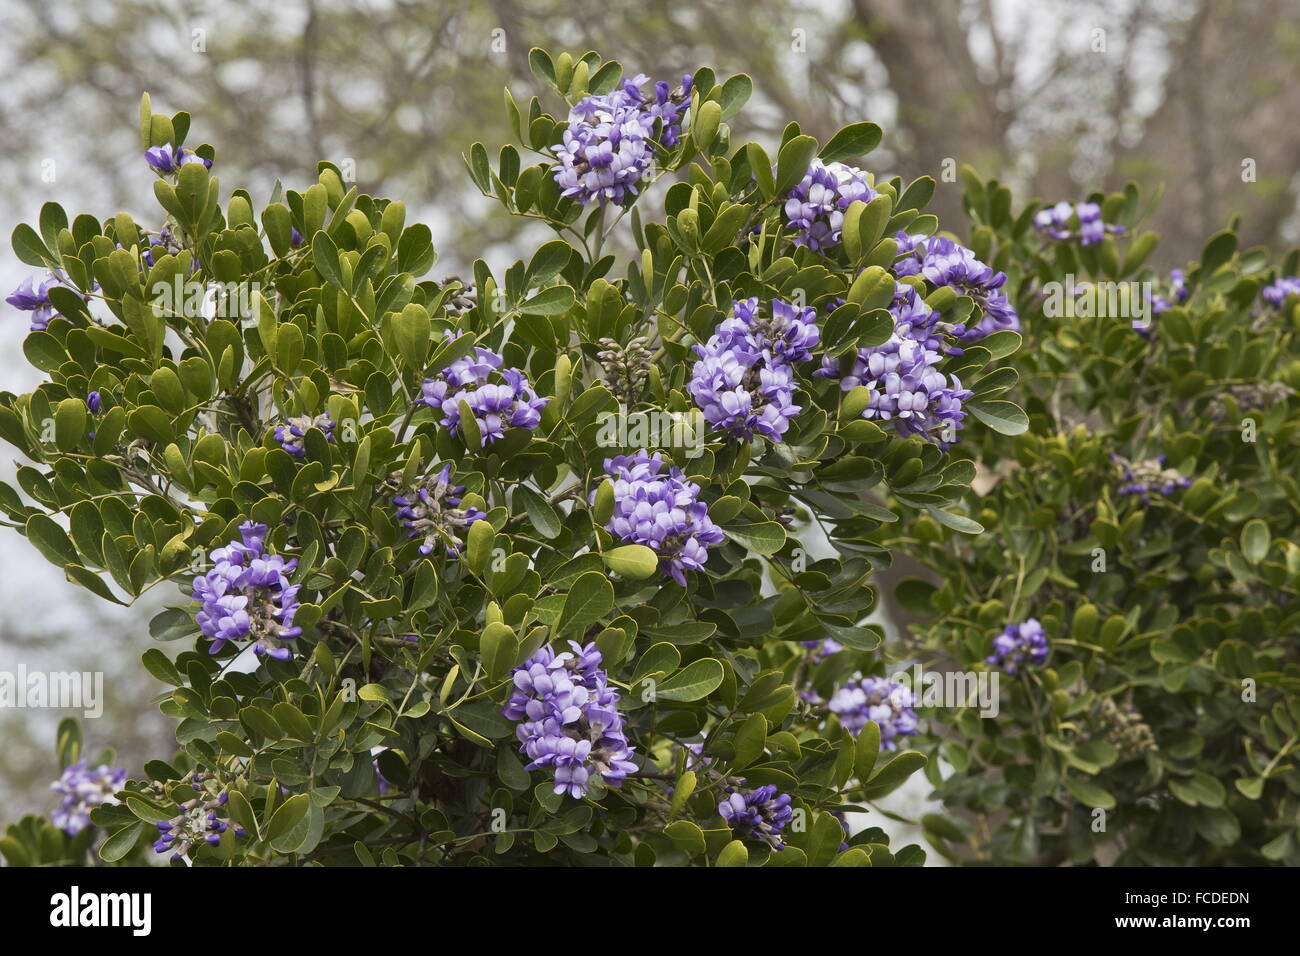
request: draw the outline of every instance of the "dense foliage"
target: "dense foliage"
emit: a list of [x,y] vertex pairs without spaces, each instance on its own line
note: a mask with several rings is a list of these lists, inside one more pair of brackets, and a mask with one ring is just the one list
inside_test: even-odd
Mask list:
[[[976,252],[1011,275],[1024,323],[1025,346],[1005,368],[1030,416],[1031,429],[1013,441],[985,445],[987,474],[967,500],[986,533],[958,539],[926,519],[903,519],[904,535],[888,541],[922,559],[934,575],[900,582],[897,596],[921,620],[912,628],[920,657],[974,667],[1000,653],[994,639],[1009,625],[1038,621],[1051,651],[1010,673],[999,720],[980,720],[968,709],[944,717],[948,734],[935,725],[928,773],[961,826],[935,817],[931,840],[957,857],[999,862],[1203,865],[1299,863],[1300,773],[1294,761],[1300,722],[1296,652],[1300,626],[1300,503],[1296,465],[1300,434],[1300,324],[1295,281],[1300,253],[1274,264],[1265,249],[1239,251],[1231,228],[1210,238],[1200,259],[1165,279],[1140,266],[1157,237],[1136,230],[1143,211],[1136,190],[1093,199],[1101,220],[1121,227],[1113,234],[1063,229],[1056,209],[1014,211],[1006,187],[967,176],[964,185]],[[1116,309],[1088,290],[1134,280],[1136,309]],[[1061,298],[1068,276],[1076,291]]]
[[[156,228],[43,207],[38,226],[14,230],[17,256],[43,270],[8,299],[32,318],[24,354],[49,378],[28,396],[0,395],[0,435],[29,459],[0,500],[9,521],[77,584],[121,604],[160,584],[182,592],[150,630],[180,650],[143,655],[177,724],[177,753],[124,774],[109,754],[88,762],[76,724],[60,728],[61,810],[11,826],[0,847],[10,863],[173,861],[206,864],[890,865],[923,863],[925,852],[848,823],[923,768],[948,811],[920,820],[931,844],[954,859],[1006,862],[1295,862],[1297,546],[1295,474],[1296,255],[1278,269],[1221,233],[1197,263],[1100,317],[1077,306],[1109,281],[1152,278],[1137,191],[1014,212],[1009,190],[963,169],[969,248],[924,212],[936,182],[881,180],[852,165],[880,142],[880,128],[858,122],[821,144],[790,123],[773,158],[756,142],[732,146],[728,124],[749,98],[751,81],[702,69],[673,83],[624,78],[618,63],[533,51],[529,60],[547,98],[505,99],[510,145],[467,150],[467,173],[483,195],[556,234],[498,276],[480,259],[467,278],[425,279],[437,260],[427,226],[407,223],[402,202],[359,194],[329,162],[307,189],[221,195],[217,152],[187,145],[190,117],[141,111],[142,147],[161,212]],[[998,714],[933,702],[895,678],[910,663],[1002,678]],[[884,576],[913,620],[886,645],[871,581]],[[898,555],[927,574],[899,580]]]
[[[893,790],[926,762],[860,720],[851,735],[802,695],[815,656],[800,643],[835,639],[838,674],[868,668],[882,640],[868,578],[891,557],[871,536],[906,509],[969,532],[958,505],[974,469],[946,453],[968,412],[1012,432],[1024,417],[979,370],[1017,345],[1014,332],[985,336],[980,302],[1007,309],[990,272],[980,299],[917,274],[900,285],[891,274],[901,230],[933,234],[939,223],[922,212],[935,182],[880,181],[846,164],[878,144],[880,128],[860,122],[822,145],[789,125],[774,163],[758,144],[730,145],[727,123],[750,95],[750,80],[701,70],[675,85],[623,79],[619,64],[532,52],[536,78],[567,104],[568,118],[506,98],[515,144],[466,155],[472,181],[514,214],[547,223],[558,236],[496,277],[480,259],[468,281],[423,279],[436,260],[427,226],[406,223],[403,203],[358,194],[328,162],[305,191],[277,190],[259,213],[245,190],[222,199],[213,148],[186,146],[191,119],[142,109],[141,129],[164,223],[143,229],[128,216],[68,218],[54,203],[13,235],[20,259],[51,271],[10,298],[33,317],[24,352],[50,378],[28,396],[4,395],[0,433],[29,459],[0,505],[36,547],[80,585],[117,602],[169,581],[191,595],[153,620],[153,636],[190,645],[173,656],[151,649],[143,664],[170,689],[160,707],[177,721],[178,754],[150,762],[112,798],[101,769],[81,763],[78,730],[60,735],[70,804],[85,791],[104,861],[142,861],[153,849],[173,860],[350,864],[529,862],[852,864],[920,863],[920,847],[891,848],[878,827],[847,835],[840,816]],[[75,859],[91,840],[29,817],[0,845],[14,863]],[[668,173],[663,222],[644,220],[634,203]],[[624,263],[603,248],[614,232],[637,251]]]

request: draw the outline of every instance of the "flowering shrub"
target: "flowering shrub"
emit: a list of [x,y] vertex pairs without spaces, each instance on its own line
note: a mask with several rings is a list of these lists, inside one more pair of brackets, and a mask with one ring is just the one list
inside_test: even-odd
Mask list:
[[915,654],[959,668],[996,670],[1001,678],[1001,714],[985,720],[971,707],[920,713],[931,737],[918,747],[932,758],[926,772],[950,815],[927,820],[930,842],[956,859],[1043,864],[1297,864],[1300,774],[1295,758],[1299,737],[1300,533],[1295,462],[1300,459],[1300,312],[1291,282],[1300,260],[1295,250],[1274,264],[1265,250],[1239,250],[1231,229],[1211,237],[1199,260],[1165,280],[1143,265],[1157,238],[1139,229],[1142,208],[1135,188],[1077,205],[1078,245],[1068,207],[1014,209],[1007,189],[964,171],[965,203],[975,221],[971,246],[981,258],[1007,273],[1027,344],[990,376],[1021,388],[1031,428],[1013,441],[980,442],[982,474],[964,500],[985,533],[957,538],[930,518],[909,513],[877,539],[883,547],[907,542],[931,573],[897,583],[897,600],[918,619],[910,628]]
[[[1019,345],[1006,276],[989,257],[937,236],[938,221],[923,211],[936,183],[884,180],[854,166],[881,140],[878,126],[858,122],[821,144],[790,123],[773,158],[756,142],[733,146],[728,123],[750,96],[750,79],[700,70],[676,84],[623,79],[618,63],[533,51],[529,61],[550,102],[505,98],[513,144],[466,152],[471,182],[510,213],[547,224],[556,236],[500,273],[475,260],[470,281],[432,279],[431,230],[407,221],[403,202],[361,194],[328,162],[302,190],[277,188],[265,203],[220,185],[217,151],[188,145],[191,117],[141,110],[141,175],[152,177],[158,218],[72,216],[52,202],[12,236],[18,257],[40,271],[10,301],[34,315],[23,353],[47,379],[29,395],[0,395],[0,435],[26,458],[0,507],[38,551],[98,597],[123,604],[159,585],[179,593],[149,629],[175,651],[148,650],[142,664],[168,688],[160,708],[177,722],[177,753],[133,769],[70,845],[33,817],[12,828],[0,848],[12,862],[80,859],[94,839],[101,862],[396,864],[566,863],[758,865],[919,864],[919,846],[893,847],[878,826],[847,832],[842,821],[898,787],[927,761],[902,747],[918,729],[905,696],[878,693],[873,674],[887,668],[870,579],[892,561],[881,530],[908,515],[966,535],[979,529],[963,505],[974,470],[953,446],[1025,430],[1025,413],[1000,397],[1011,380],[987,368]],[[635,205],[647,193],[663,203],[658,221]]]

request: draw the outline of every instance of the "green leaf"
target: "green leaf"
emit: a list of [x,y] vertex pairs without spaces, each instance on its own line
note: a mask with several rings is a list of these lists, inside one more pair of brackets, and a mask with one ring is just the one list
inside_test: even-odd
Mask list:
[[657,698],[681,702],[689,702],[702,699],[707,696],[720,686],[724,678],[724,668],[720,662],[711,658],[705,658],[694,662],[666,679],[657,686],[656,692]]
[[41,238],[33,228],[25,223],[21,223],[12,231],[11,244],[18,259],[27,265],[55,269],[59,267],[59,261],[54,257]]
[[486,626],[480,639],[480,653],[490,680],[501,680],[514,664],[519,652],[519,642],[513,629],[503,622],[495,621]]
[[1116,801],[1113,795],[1106,789],[1090,781],[1075,778],[1067,777],[1065,781],[1066,787],[1080,803],[1089,808],[1113,809],[1116,805]]
[[578,576],[567,593],[557,627],[557,633],[562,635],[574,631],[582,633],[606,615],[614,606],[614,592],[613,587],[606,575],[598,571],[589,571]]
[[636,580],[647,578],[654,574],[658,567],[658,554],[645,545],[631,544],[618,547],[602,553],[602,558],[608,568],[624,578]]
[[1271,545],[1271,534],[1267,524],[1262,519],[1253,519],[1246,524],[1241,533],[1241,550],[1246,559],[1253,564],[1257,564],[1265,558]]
[[732,840],[719,853],[715,863],[716,867],[743,867],[747,865],[749,856],[748,851],[743,842],[739,840]]
[[299,794],[289,798],[275,812],[266,827],[264,838],[273,843],[292,831],[305,818],[310,806],[310,796],[306,794]]
[[770,555],[780,551],[787,541],[784,527],[777,522],[769,521],[743,525],[728,526],[722,529],[726,536],[751,552],[763,555]]
[[1014,436],[1024,433],[1028,429],[1029,421],[1026,413],[1013,403],[1000,400],[991,400],[983,402],[967,402],[964,407],[968,410],[982,423],[1003,435]]
[[485,519],[481,519],[471,524],[465,536],[466,540],[465,560],[469,567],[481,576],[486,571],[491,555],[492,545],[495,539],[495,532],[490,522]]
[[784,144],[779,152],[774,187],[774,194],[783,195],[795,186],[805,175],[818,147],[816,139],[805,134],[794,137]]
[[561,533],[563,526],[560,518],[554,507],[535,491],[523,485],[517,485],[514,492],[516,505],[522,505],[535,529],[546,539],[554,539]]
[[85,437],[88,413],[86,403],[80,399],[68,398],[59,403],[55,411],[55,442],[61,451],[74,451]]
[[946,527],[964,534],[981,534],[984,530],[983,526],[977,522],[963,515],[957,514],[929,506],[925,511],[935,520]]
[[871,122],[859,122],[840,129],[821,150],[820,156],[825,163],[842,162],[863,157],[878,146],[883,136],[882,128]]
[[575,299],[573,290],[569,286],[557,285],[542,290],[525,301],[518,306],[518,311],[527,315],[536,315],[547,316],[563,314],[573,306]]
[[318,230],[312,238],[312,248],[313,264],[322,277],[330,284],[344,291],[350,291],[344,285],[337,246],[327,233]]
[[79,555],[63,528],[46,514],[34,514],[27,520],[24,533],[31,542],[52,564],[63,566],[79,563]]
[[122,859],[131,852],[146,825],[142,820],[137,822],[116,832],[106,840],[99,850],[100,857],[106,862],[112,863]]

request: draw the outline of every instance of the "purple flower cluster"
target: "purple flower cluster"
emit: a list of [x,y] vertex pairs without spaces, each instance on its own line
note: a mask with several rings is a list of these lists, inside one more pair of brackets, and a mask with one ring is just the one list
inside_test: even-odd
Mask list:
[[709,425],[735,439],[751,440],[755,433],[778,442],[802,407],[792,403],[796,381],[794,364],[811,359],[811,350],[820,342],[815,310],[810,307],[799,308],[781,300],[772,299],[770,316],[760,316],[758,298],[734,301],[732,315],[718,324],[708,342],[693,347],[700,359],[694,364],[687,388]]
[[294,416],[275,428],[274,438],[288,454],[296,458],[304,458],[306,451],[303,440],[308,430],[314,428],[320,430],[328,440],[333,441],[335,424],[327,412],[314,416]]
[[844,645],[832,638],[826,637],[821,639],[817,639],[800,642],[801,646],[811,649],[810,658],[811,662],[815,664],[842,650]]
[[4,300],[18,310],[31,312],[30,331],[42,331],[47,329],[50,320],[58,314],[49,300],[49,290],[55,286],[68,284],[58,272],[51,271],[43,281],[35,282],[31,276],[27,278]]
[[[454,436],[460,433],[460,402],[465,401],[476,421],[484,447],[502,437],[508,427],[536,428],[540,423],[542,411],[551,399],[537,397],[523,373],[513,368],[502,369],[503,356],[477,345],[473,355],[462,358],[423,382],[422,393],[416,404],[438,409],[443,413],[442,423]],[[448,332],[447,339],[456,339],[462,332]]]
[[838,162],[826,163],[814,157],[803,179],[788,193],[784,209],[789,228],[797,231],[794,241],[796,245],[805,245],[814,251],[829,249],[841,242],[845,210],[855,201],[869,202],[879,195],[870,185],[866,174],[860,169]]
[[646,545],[659,555],[660,569],[682,586],[686,586],[685,571],[702,569],[707,559],[707,545],[723,543],[724,535],[708,516],[706,503],[698,500],[700,485],[685,480],[683,473],[678,467],[670,467],[667,474],[659,474],[666,463],[658,453],[650,455],[643,449],[632,456],[619,456],[605,460],[604,469],[613,479],[615,504],[613,513],[605,528],[624,542]]
[[144,156],[146,161],[150,167],[160,174],[171,174],[176,172],[184,165],[192,163],[203,163],[209,170],[212,166],[212,161],[203,158],[192,152],[186,150],[182,147],[173,147],[170,143],[152,147],[145,151]]
[[[200,796],[177,804],[179,814],[169,820],[157,822],[160,838],[152,845],[156,853],[171,852],[170,861],[178,862],[194,847],[202,841],[214,847],[220,844],[222,834],[228,830],[231,824],[218,813],[228,803],[228,792],[224,791],[213,797],[205,791],[199,777],[190,785]],[[246,836],[246,831],[241,827],[235,826],[235,835],[241,837]]]
[[1040,623],[1033,617],[1020,624],[1007,626],[993,641],[993,654],[986,658],[987,663],[1013,676],[1021,667],[1042,665],[1046,660],[1049,652],[1048,640]]
[[858,386],[865,386],[872,393],[861,417],[869,420],[891,421],[902,436],[920,435],[946,449],[950,443],[946,438],[961,429],[966,415],[962,404],[972,396],[955,375],[944,374],[937,367],[944,357],[946,346],[940,334],[939,315],[927,306],[917,290],[907,283],[897,283],[894,299],[889,308],[896,325],[889,339],[880,345],[859,349],[846,372],[838,360],[826,356],[815,377],[840,377],[841,390],[847,392]]
[[52,784],[52,789],[64,795],[60,805],[51,815],[51,821],[70,836],[74,836],[91,824],[90,813],[94,808],[103,805],[114,805],[119,802],[114,795],[126,780],[126,770],[102,765],[91,768],[87,759],[83,758],[65,768],[59,780]]
[[682,115],[689,101],[692,79],[686,75],[677,91],[670,91],[669,83],[662,81],[655,84],[652,97],[640,89],[649,80],[644,74],[623,81],[620,87],[607,94],[587,96],[572,107],[561,142],[552,147],[558,161],[552,173],[562,195],[575,197],[584,205],[592,201],[620,203],[638,191],[638,184],[647,177],[654,160],[655,146],[672,147],[680,141]]
[[894,265],[895,274],[901,277],[919,275],[937,287],[946,286],[972,298],[982,311],[980,319],[972,325],[956,326],[952,331],[962,340],[975,340],[999,330],[1019,331],[1020,325],[1018,313],[1001,290],[1008,278],[1004,272],[994,270],[977,258],[972,250],[948,238],[900,232],[895,237],[901,258]]
[[212,570],[194,579],[193,599],[202,605],[195,617],[202,633],[213,641],[210,652],[216,654],[227,642],[253,638],[255,654],[286,661],[291,655],[289,649],[276,643],[297,637],[303,630],[293,625],[299,587],[291,583],[287,576],[297,568],[297,558],[286,561],[282,556],[264,553],[264,542],[267,526],[246,521],[240,527],[242,540],[211,551]]
[[[1102,221],[1102,211],[1099,204],[1088,202],[1073,204],[1063,201],[1051,207],[1040,210],[1034,217],[1034,227],[1054,240],[1068,240],[1077,237],[1083,246],[1093,245],[1102,241],[1107,234],[1124,234],[1124,226],[1107,224]],[[1077,219],[1078,226],[1077,231],[1071,227],[1072,216]]]
[[[452,464],[447,462],[441,470],[420,480],[413,488],[403,490],[392,499],[399,522],[408,530],[408,538],[423,538],[419,551],[425,555],[431,554],[438,544],[442,544],[448,556],[459,554],[463,543],[459,534],[474,522],[487,517],[484,512],[475,508],[461,508],[461,502],[464,486],[452,484]],[[400,485],[400,471],[389,480],[392,485]]]
[[916,712],[912,709],[914,702],[913,693],[901,684],[878,677],[862,677],[836,689],[827,706],[829,710],[838,716],[842,727],[852,736],[856,737],[868,722],[874,721],[880,729],[881,746],[889,751],[897,750],[897,739],[916,733],[918,725]]
[[619,787],[627,775],[637,771],[618,706],[619,694],[609,686],[607,674],[601,669],[602,655],[593,642],[584,646],[570,640],[570,650],[556,654],[547,644],[513,671],[514,692],[502,712],[506,719],[520,722],[516,732],[521,744],[520,753],[530,758],[525,770],[553,767],[555,793],[581,798],[587,794],[593,774],[600,776],[608,786]]
[[1300,276],[1292,276],[1290,277],[1280,277],[1273,283],[1265,287],[1262,291],[1261,296],[1268,304],[1279,309],[1284,303],[1289,295],[1300,295]]
[[786,846],[780,833],[793,818],[790,795],[778,792],[776,785],[768,784],[752,790],[727,788],[728,796],[719,803],[718,812],[741,839],[750,838],[766,843],[775,850],[780,851]]
[[1124,480],[1117,493],[1121,495],[1139,495],[1143,503],[1148,503],[1152,494],[1168,496],[1180,489],[1190,486],[1192,480],[1173,469],[1165,466],[1166,456],[1162,454],[1154,458],[1135,462],[1113,453],[1109,456],[1119,470]]
[[[1174,269],[1170,273],[1170,283],[1169,294],[1172,298],[1172,302],[1167,298],[1157,295],[1152,298],[1152,314],[1158,315],[1171,309],[1174,305],[1184,303],[1190,295],[1190,290],[1186,287],[1184,270]],[[1300,292],[1300,280],[1297,280],[1296,292]]]

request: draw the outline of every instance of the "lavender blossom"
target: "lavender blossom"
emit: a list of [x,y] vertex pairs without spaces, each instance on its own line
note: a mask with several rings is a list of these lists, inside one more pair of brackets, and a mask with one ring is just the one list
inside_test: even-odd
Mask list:
[[847,369],[827,355],[815,377],[840,377],[840,389],[846,392],[863,385],[872,393],[861,418],[891,423],[902,436],[919,435],[946,449],[958,430],[963,428],[966,415],[962,404],[973,396],[955,375],[944,374],[937,367],[948,350],[939,333],[954,328],[938,322],[938,314],[930,310],[913,286],[897,282],[895,296],[889,308],[896,324],[889,339],[880,345],[859,349]]
[[859,169],[840,162],[825,163],[820,158],[814,158],[802,180],[788,193],[784,211],[789,228],[796,231],[795,244],[806,246],[814,251],[824,251],[841,243],[845,210],[855,201],[869,202],[879,195],[871,186],[865,173]]
[[953,333],[963,340],[974,340],[1004,329],[1018,331],[1020,327],[1018,313],[1001,290],[1008,278],[1004,272],[996,271],[978,259],[973,251],[948,238],[898,232],[895,237],[901,257],[894,265],[895,274],[901,277],[919,275],[937,287],[947,286],[973,299],[982,312],[981,317],[973,326],[954,326]]
[[[231,825],[223,812],[230,796],[226,790],[215,796],[206,790],[203,782],[211,775],[201,774],[190,785],[200,796],[177,804],[179,815],[156,824],[161,836],[152,846],[157,853],[171,852],[170,861],[179,862],[194,848],[202,843],[215,847],[220,844],[222,835]],[[236,826],[234,832],[236,836],[242,837],[248,835],[243,828]]]
[[[1034,228],[1052,239],[1062,241],[1078,238],[1081,245],[1086,246],[1100,243],[1107,234],[1122,234],[1126,231],[1122,225],[1107,224],[1102,221],[1102,211],[1099,204],[1090,202],[1075,204],[1063,201],[1051,207],[1040,210],[1034,217]],[[1079,224],[1077,229],[1070,228],[1072,217]]]
[[52,318],[59,314],[50,302],[49,292],[54,286],[67,284],[62,275],[54,271],[50,271],[45,279],[37,283],[30,277],[26,278],[5,300],[8,304],[21,311],[31,312],[30,331],[42,331],[46,330]]
[[1018,625],[1009,625],[993,641],[993,654],[986,658],[987,664],[1001,669],[1010,675],[1016,674],[1021,667],[1042,665],[1046,660],[1049,652],[1048,640],[1040,623],[1033,617]]
[[641,88],[649,78],[643,75],[624,80],[619,88],[607,94],[587,96],[572,107],[561,142],[553,147],[557,162],[552,173],[564,196],[576,197],[583,206],[593,201],[620,204],[638,192],[638,185],[647,178],[654,161],[656,145],[669,149],[681,140],[681,117],[689,102],[692,82],[691,77],[683,77],[682,84],[675,92],[663,80],[655,84],[653,95],[646,95]]
[[682,586],[686,586],[685,571],[702,569],[707,559],[707,545],[723,543],[724,534],[708,517],[706,504],[698,500],[700,485],[685,480],[681,470],[672,466],[666,475],[660,474],[665,462],[658,453],[650,456],[644,449],[631,456],[619,456],[604,460],[604,470],[613,478],[615,507],[606,529],[625,542],[645,545],[658,553],[660,570]]
[[1300,276],[1292,276],[1290,277],[1280,277],[1262,290],[1261,296],[1267,303],[1275,308],[1281,308],[1287,298],[1291,295],[1300,295]]
[[[536,396],[523,373],[513,368],[502,369],[503,357],[488,349],[476,346],[472,355],[464,357],[423,382],[422,395],[415,404],[442,410],[442,424],[454,435],[461,434],[460,404],[463,400],[469,407],[479,429],[481,448],[499,439],[509,427],[534,429],[540,424],[542,411],[551,399]],[[456,339],[462,332],[448,332],[447,339]]]
[[741,839],[753,839],[766,843],[778,852],[786,847],[780,833],[793,818],[790,795],[777,792],[776,786],[770,784],[751,790],[727,788],[728,796],[718,804],[718,812]]
[[520,753],[530,758],[525,770],[552,767],[555,793],[581,798],[587,795],[592,777],[599,776],[608,786],[619,787],[625,778],[637,770],[617,705],[621,696],[609,686],[607,674],[601,669],[602,655],[593,642],[584,646],[570,640],[570,650],[556,654],[548,644],[513,671],[514,690],[502,713],[506,719],[520,722],[516,732],[521,744]]
[[778,299],[771,300],[771,317],[760,316],[757,297],[733,302],[733,314],[718,325],[707,343],[693,347],[700,360],[694,364],[687,388],[709,424],[734,439],[751,440],[756,432],[773,441],[779,441],[802,406],[792,404],[796,380],[793,363],[808,361],[819,339],[815,310],[810,307],[799,308]]
[[297,560],[264,553],[267,526],[246,521],[240,528],[242,540],[211,551],[212,570],[194,579],[193,599],[202,605],[195,617],[202,633],[213,641],[209,653],[216,654],[229,641],[254,640],[254,653],[284,660],[291,658],[290,650],[276,642],[290,640],[303,632],[292,624],[298,605],[299,586],[291,583],[287,576],[297,568]]
[[176,172],[184,165],[192,163],[201,163],[210,169],[213,165],[211,160],[204,159],[196,154],[181,147],[173,147],[170,143],[152,147],[145,151],[144,156],[146,161],[150,167],[160,174],[171,174]]
[[102,765],[93,768],[89,766],[87,759],[83,758],[65,768],[59,780],[52,784],[52,789],[64,796],[60,805],[51,815],[51,821],[70,836],[75,836],[86,827],[91,825],[90,812],[100,805],[115,805],[119,803],[114,794],[121,788],[126,779],[126,770]]
[[1162,454],[1154,458],[1134,462],[1112,452],[1110,458],[1122,475],[1124,482],[1117,491],[1121,495],[1139,495],[1143,503],[1149,503],[1151,494],[1170,496],[1176,491],[1190,486],[1191,479],[1166,466],[1166,456]]
[[842,727],[853,737],[857,736],[869,721],[874,721],[880,729],[881,747],[889,751],[897,750],[897,739],[916,733],[918,725],[916,712],[912,709],[915,700],[912,692],[901,684],[878,677],[865,677],[856,679],[836,690],[827,705],[829,710],[838,716]]
[[447,463],[441,470],[418,481],[413,488],[401,489],[401,472],[394,473],[389,480],[389,487],[401,491],[392,497],[399,523],[408,530],[408,538],[424,538],[419,548],[421,554],[429,555],[440,543],[448,555],[458,555],[464,546],[460,534],[473,523],[487,516],[480,509],[460,507],[464,486],[452,484],[452,463]]
[[327,412],[314,416],[294,416],[275,428],[274,438],[288,454],[296,458],[305,458],[306,451],[303,439],[309,429],[315,428],[321,431],[329,441],[333,441],[335,424]]

